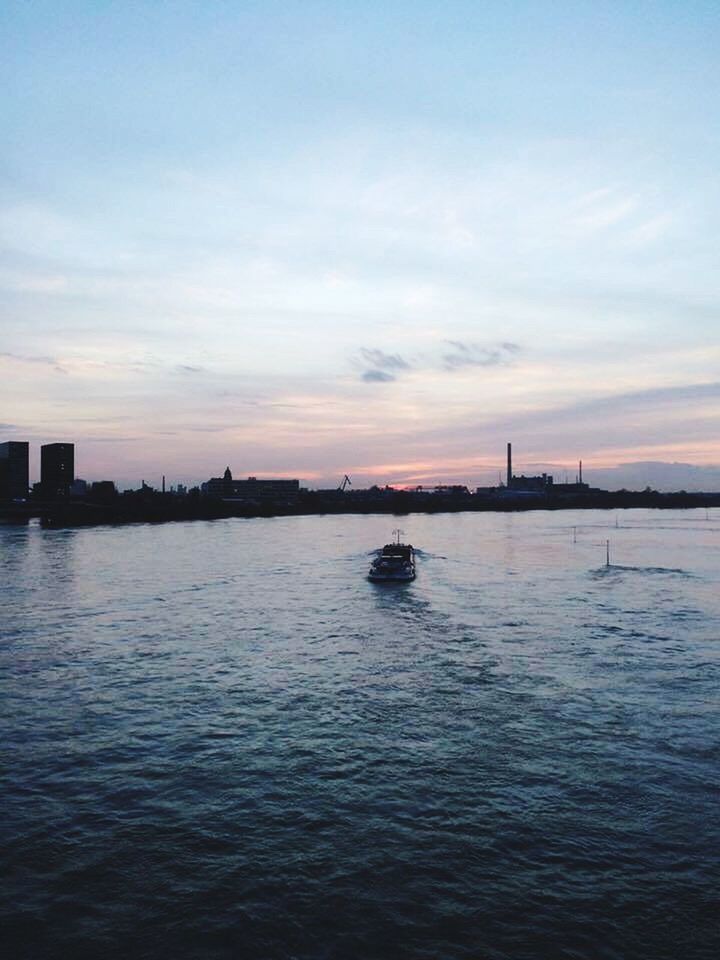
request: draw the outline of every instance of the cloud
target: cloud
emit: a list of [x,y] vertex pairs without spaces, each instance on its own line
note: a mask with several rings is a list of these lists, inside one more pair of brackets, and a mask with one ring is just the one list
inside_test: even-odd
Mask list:
[[655,489],[663,491],[675,491],[683,489],[689,491],[713,491],[720,488],[720,464],[700,465],[681,462],[647,461],[626,462],[615,467],[586,468],[586,475],[589,468],[589,477],[593,485],[614,489],[622,487],[629,489],[641,489],[648,485]]
[[402,371],[411,369],[411,365],[398,354],[390,354],[376,348],[361,348],[359,352],[362,365],[370,365],[371,369],[366,369],[361,375],[361,381],[368,383],[384,383],[391,382],[397,379],[395,373],[389,371]]
[[88,435],[83,437],[83,444],[102,443],[114,444],[123,443],[132,443],[137,441],[138,437],[134,435],[129,435],[125,436],[121,435],[112,435],[108,436],[96,435]]
[[[92,356],[74,355],[67,354],[61,359],[51,356],[22,354],[10,352],[0,352],[0,362],[17,365],[43,365],[49,367],[55,371],[70,376],[86,376],[96,374],[103,376],[115,372],[123,373],[127,372],[145,374],[154,372],[160,368],[160,362],[153,359],[98,359]],[[202,369],[178,364],[175,369],[187,372],[195,372]]]
[[[655,413],[658,405],[682,402],[720,398],[720,381],[693,384],[685,384],[666,387],[656,387],[585,400],[566,406],[560,411],[553,411],[554,418],[561,416],[574,418],[584,413],[606,416],[611,413],[627,414],[631,410],[649,409]],[[537,416],[544,416],[542,411]]]
[[10,352],[0,352],[0,360],[5,360],[17,364],[39,364],[49,366],[57,372],[65,374],[68,372],[56,358],[45,356],[31,356],[15,354]]
[[662,237],[669,229],[673,223],[673,219],[671,215],[667,213],[661,213],[641,223],[630,231],[626,239],[631,244],[640,245],[654,242]]
[[373,369],[364,372],[361,378],[364,382],[371,383],[381,382],[382,383],[391,382],[397,380],[394,375],[382,370]]
[[185,364],[176,364],[175,370],[181,373],[200,373],[204,371],[203,367],[196,366]]
[[360,352],[365,362],[379,369],[391,370],[410,369],[410,364],[406,361],[398,354],[388,354],[381,350],[377,349],[362,348]]
[[460,341],[449,340],[445,341],[452,347],[452,351],[444,354],[441,359],[445,369],[452,371],[468,366],[487,367],[506,365],[510,363],[513,356],[520,351],[519,345],[511,342],[504,342],[495,346],[487,347],[471,343],[467,344]]
[[219,433],[226,432],[233,429],[233,426],[229,425],[215,426],[202,424],[201,426],[186,426],[184,429],[189,432],[196,432],[204,434],[213,433]]
[[516,342],[506,341],[483,346],[479,344],[447,339],[443,342],[451,348],[438,357],[436,352],[415,356],[412,365],[398,353],[387,353],[379,349],[361,348],[355,365],[371,366],[360,375],[363,382],[390,382],[397,379],[397,373],[408,371],[436,370],[439,364],[443,370],[453,372],[464,367],[492,367],[509,365],[522,348]]
[[631,196],[630,197],[614,198],[607,203],[603,202],[592,204],[591,209],[578,219],[579,224],[592,230],[601,229],[614,226],[628,219],[638,209],[639,201],[637,197]]
[[[488,481],[501,465],[506,441],[513,441],[519,472],[561,472],[580,458],[598,468],[640,459],[667,460],[674,459],[706,464],[720,462],[720,445],[717,441],[717,404],[720,399],[720,382],[713,382],[650,388],[602,396],[578,398],[537,409],[530,404],[509,408],[504,412],[474,408],[463,410],[451,421],[418,424],[396,439],[389,432],[398,421],[390,421],[382,442],[375,442],[372,456],[380,462],[393,442],[408,460],[421,458],[436,464],[437,476],[448,476],[454,460],[471,455],[465,467],[451,475],[466,482],[483,461],[487,464]],[[687,481],[678,480],[669,486],[683,487]],[[541,471],[530,466],[531,462],[543,463]],[[630,486],[629,480],[615,484]]]

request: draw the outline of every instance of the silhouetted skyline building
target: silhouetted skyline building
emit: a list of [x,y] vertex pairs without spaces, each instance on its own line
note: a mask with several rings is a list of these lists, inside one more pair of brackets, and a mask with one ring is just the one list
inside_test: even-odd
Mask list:
[[93,481],[90,491],[90,497],[94,502],[105,503],[111,503],[117,496],[117,491],[114,481],[108,480],[102,481]]
[[41,487],[43,496],[51,498],[68,496],[70,487],[74,481],[74,443],[53,443],[41,446]]
[[233,496],[233,480],[230,468],[227,466],[223,476],[223,496],[228,497]]
[[512,475],[509,489],[521,491],[545,491],[554,485],[554,476],[544,473],[536,476]]
[[525,475],[516,476],[513,472],[512,459],[512,445],[509,441],[507,444],[507,456],[506,489],[524,493],[540,493],[544,492],[553,485],[553,476],[545,473],[539,475],[526,477]]
[[89,488],[87,481],[81,478],[75,478],[69,489],[69,493],[71,497],[80,498],[84,497],[87,493]]
[[229,465],[224,472],[223,477],[212,478],[201,485],[201,490],[204,495],[225,499],[256,501],[281,500],[291,500],[297,497],[300,489],[298,479],[267,479],[252,477],[242,480],[233,479]]
[[29,491],[29,441],[7,441],[0,444],[0,499],[27,499]]

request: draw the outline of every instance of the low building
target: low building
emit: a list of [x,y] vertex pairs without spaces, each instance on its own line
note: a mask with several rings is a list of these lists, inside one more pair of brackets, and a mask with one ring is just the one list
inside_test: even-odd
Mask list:
[[91,484],[90,497],[94,502],[103,503],[107,503],[113,501],[117,496],[117,492],[114,481],[108,480],[103,481],[96,481]]

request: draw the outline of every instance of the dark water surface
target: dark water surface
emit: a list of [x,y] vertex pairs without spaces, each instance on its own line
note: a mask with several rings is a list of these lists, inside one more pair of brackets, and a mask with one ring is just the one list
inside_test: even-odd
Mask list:
[[[624,512],[607,512],[409,516],[399,522],[420,552],[417,581],[407,586],[367,583],[368,552],[388,538],[395,519],[386,517],[317,517],[47,531],[36,526],[0,528],[0,617],[2,926],[7,958],[439,958],[712,958],[720,956],[720,791],[720,511]],[[607,537],[616,566],[604,567]]]

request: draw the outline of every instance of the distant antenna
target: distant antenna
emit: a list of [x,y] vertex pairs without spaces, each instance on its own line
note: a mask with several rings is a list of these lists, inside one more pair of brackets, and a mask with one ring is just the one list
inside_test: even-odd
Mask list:
[[400,538],[403,533],[404,535],[404,531],[398,528],[397,528],[392,531],[393,536],[396,538],[396,543],[400,545]]

